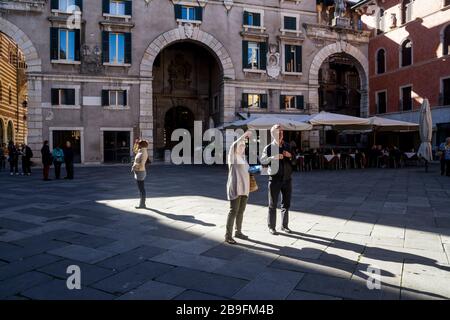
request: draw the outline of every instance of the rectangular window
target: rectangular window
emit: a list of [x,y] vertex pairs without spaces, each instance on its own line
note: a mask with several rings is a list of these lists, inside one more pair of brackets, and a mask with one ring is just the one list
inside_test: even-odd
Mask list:
[[125,57],[125,37],[123,33],[110,33],[109,36],[109,62],[115,64],[124,64],[125,62],[124,55]]
[[58,6],[58,10],[62,12],[70,13],[74,11],[75,7],[77,4],[75,0],[59,0]]
[[260,52],[259,43],[253,42],[249,42],[248,45],[248,56],[247,65],[252,69],[259,69],[260,65]]
[[302,46],[290,45],[285,45],[285,72],[290,72],[301,73],[302,71]]
[[59,45],[58,60],[62,60],[75,61],[75,31],[63,29],[59,29]]
[[125,2],[123,1],[110,1],[109,8],[109,14],[114,15],[125,15]]
[[127,90],[102,90],[102,106],[124,107],[128,105],[127,96]]
[[385,90],[384,92],[378,92],[377,95],[377,113],[380,114],[386,113],[387,109],[387,98]]
[[284,29],[289,30],[297,30],[297,21],[296,17],[288,16],[284,16]]
[[266,64],[267,44],[264,42],[257,42],[243,41],[242,53],[243,55],[243,69],[266,70]]
[[247,26],[253,26],[260,27],[261,25],[261,14],[259,13],[254,12],[244,11],[244,20],[243,24]]
[[412,98],[412,87],[405,87],[401,89],[401,101],[402,111],[408,111],[412,110],[413,103]]
[[449,104],[450,106],[450,78],[446,79],[444,79],[442,85],[443,90],[442,95],[442,105],[448,106]]
[[52,88],[51,91],[51,104],[54,105],[60,105],[71,106],[75,105],[75,89],[66,89]]
[[303,110],[304,108],[304,96],[302,95],[280,95],[280,109],[298,109]]
[[242,108],[267,108],[267,94],[259,94],[243,93],[242,98]]

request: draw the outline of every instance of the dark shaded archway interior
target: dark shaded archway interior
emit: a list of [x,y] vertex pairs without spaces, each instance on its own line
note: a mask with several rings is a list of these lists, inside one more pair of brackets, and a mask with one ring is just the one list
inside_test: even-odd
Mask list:
[[218,59],[206,48],[202,45],[191,41],[181,41],[164,48],[156,58],[153,67],[153,99],[155,159],[162,158],[164,150],[172,148],[175,142],[171,142],[171,133],[178,128],[192,129],[195,121],[202,121],[203,130],[209,129],[210,123],[218,124],[221,120],[223,81],[223,73]]
[[359,117],[361,113],[361,79],[357,67],[357,61],[349,55],[344,53],[340,53],[329,56],[324,62],[319,72],[319,107],[320,111],[324,111],[349,115]]

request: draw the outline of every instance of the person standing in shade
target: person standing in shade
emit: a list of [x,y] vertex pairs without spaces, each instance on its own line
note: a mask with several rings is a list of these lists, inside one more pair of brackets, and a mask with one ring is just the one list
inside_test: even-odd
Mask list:
[[16,147],[13,142],[14,141],[9,141],[8,146],[8,160],[10,164],[10,174],[12,177],[15,173],[15,175],[19,175],[18,168],[18,151]]
[[131,170],[134,174],[134,179],[136,180],[140,194],[140,205],[135,207],[137,209],[146,209],[146,194],[145,187],[146,169],[146,165],[148,158],[148,151],[147,153],[148,143],[142,139],[138,144],[138,150],[134,160],[134,162]]
[[2,171],[5,167],[5,155],[4,144],[2,144],[4,143],[0,144],[0,171]]
[[31,149],[28,145],[24,144],[22,146],[22,166],[23,174],[26,175],[30,176],[31,174],[31,160],[33,156],[33,153]]
[[291,199],[292,187],[292,180],[293,164],[295,156],[291,150],[289,144],[285,143],[283,139],[283,131],[280,125],[276,125],[271,128],[272,143],[264,148],[261,160],[261,164],[268,167],[269,180],[268,187],[269,206],[268,215],[268,222],[269,232],[273,235],[277,235],[276,226],[276,213],[279,194],[281,194],[282,232],[289,233],[293,232],[288,228],[289,218],[289,211]]
[[63,151],[63,155],[66,169],[66,177],[63,179],[70,179],[70,180],[74,179],[74,154],[72,146],[70,141],[67,141],[65,147]]
[[64,152],[62,148],[59,145],[54,148],[52,153],[53,157],[53,161],[55,170],[55,177],[56,179],[60,179],[60,177],[61,167],[64,162]]
[[450,177],[450,137],[447,137],[443,153],[444,153],[444,158],[445,162],[446,170],[445,169],[446,176]]
[[41,149],[41,153],[43,168],[43,180],[45,181],[49,181],[52,180],[48,178],[49,174],[50,167],[52,163],[52,155],[50,151],[50,149],[48,145],[48,140],[44,141],[43,147]]
[[230,202],[230,210],[228,214],[226,227],[225,242],[232,244],[236,244],[236,241],[234,240],[232,234],[234,224],[235,226],[235,238],[248,239],[248,237],[242,233],[242,228],[243,216],[247,203],[250,190],[250,184],[249,165],[246,159],[245,154],[246,147],[245,145],[246,139],[251,137],[251,132],[248,131],[244,134],[231,145],[227,158],[229,170],[227,184],[227,198]]

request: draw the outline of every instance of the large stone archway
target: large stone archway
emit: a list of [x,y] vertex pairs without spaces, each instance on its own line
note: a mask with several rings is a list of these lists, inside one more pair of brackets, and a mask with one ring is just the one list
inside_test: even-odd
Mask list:
[[28,144],[33,151],[35,158],[40,158],[40,152],[43,136],[42,127],[43,129],[42,110],[41,100],[42,94],[42,82],[40,77],[40,73],[42,70],[42,62],[35,47],[29,37],[18,27],[4,18],[0,17],[0,30],[14,41],[19,47],[25,56],[27,67],[28,102],[28,113],[27,117],[28,127]]
[[234,107],[235,95],[234,88],[226,83],[227,81],[234,80],[236,76],[234,66],[231,57],[222,43],[209,33],[203,31],[198,28],[194,28],[191,33],[182,26],[178,27],[162,34],[152,41],[144,53],[140,66],[140,109],[139,122],[140,136],[146,139],[150,142],[149,149],[150,156],[153,157],[153,123],[154,119],[153,112],[153,64],[159,53],[168,46],[176,42],[185,41],[191,41],[204,46],[215,56],[221,68],[223,79],[223,85],[220,97],[220,103],[223,107],[223,111],[221,118],[221,122],[229,122],[234,120]]
[[353,57],[357,61],[356,66],[360,76],[361,86],[361,110],[360,115],[363,117],[367,117],[369,113],[368,87],[369,63],[367,58],[359,49],[348,43],[343,41],[341,42],[337,42],[326,46],[317,53],[311,65],[309,73],[309,100],[311,107],[311,112],[315,113],[319,112],[319,96],[318,92],[319,86],[319,70],[326,59],[333,54],[341,53],[345,53]]

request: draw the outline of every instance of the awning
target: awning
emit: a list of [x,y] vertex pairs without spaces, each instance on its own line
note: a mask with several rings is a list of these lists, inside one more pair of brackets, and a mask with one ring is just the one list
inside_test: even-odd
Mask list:
[[[232,123],[221,126],[221,129],[232,129],[248,127],[248,128],[252,127],[254,129],[270,129],[273,125],[278,124],[282,125],[284,130],[299,131],[310,130],[313,128],[307,122],[311,115],[298,114],[276,113],[256,113],[250,114],[249,118],[247,113],[241,113],[238,115],[244,118],[244,120],[238,120]],[[257,122],[252,122],[257,120]]]
[[269,130],[273,126],[277,124],[281,126],[283,130],[294,131],[307,131],[312,129],[312,125],[305,122],[301,122],[290,119],[277,117],[273,116],[269,116],[265,117],[261,117],[251,120],[247,124],[248,129],[265,130]]
[[369,117],[370,126],[372,126],[375,130],[380,131],[415,131],[419,129],[419,124],[410,122],[396,120],[385,118],[375,116],[370,118]]
[[364,118],[355,117],[346,115],[331,113],[323,111],[313,116],[308,120],[312,125],[333,126],[346,126],[346,127],[354,125],[369,125],[369,120]]

